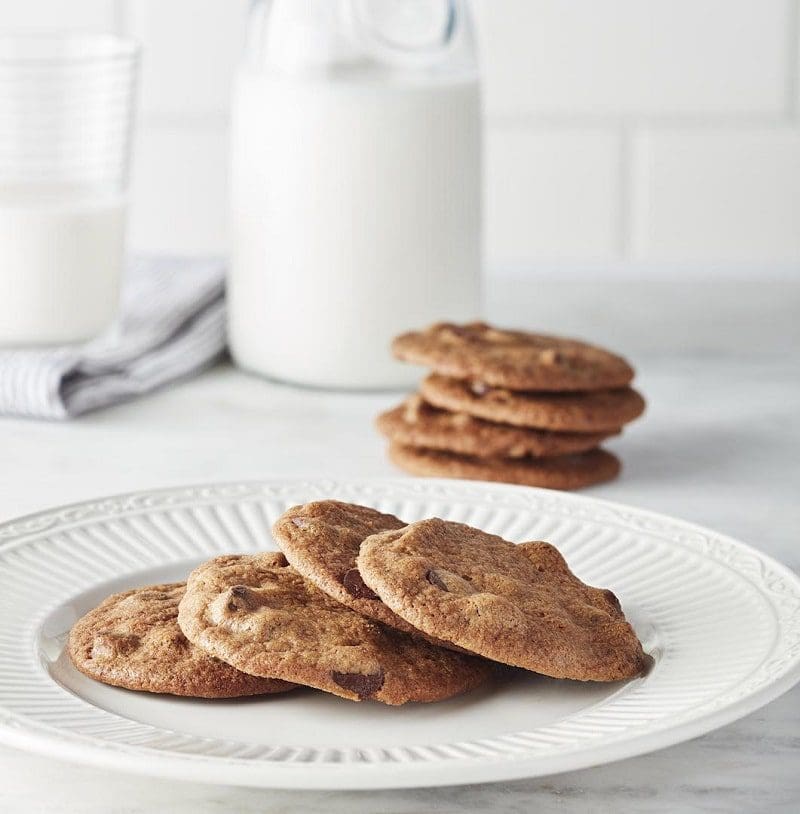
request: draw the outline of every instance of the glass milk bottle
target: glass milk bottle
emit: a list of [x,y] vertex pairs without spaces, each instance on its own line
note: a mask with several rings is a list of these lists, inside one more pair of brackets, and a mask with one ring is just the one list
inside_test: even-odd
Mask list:
[[480,316],[481,145],[479,84],[469,4],[458,0],[254,0],[246,56],[235,86],[232,146],[232,257],[228,287],[230,344],[235,361],[245,369],[291,383],[330,388],[375,389],[407,386],[420,372],[392,360],[389,345],[395,334],[439,320],[468,320]]

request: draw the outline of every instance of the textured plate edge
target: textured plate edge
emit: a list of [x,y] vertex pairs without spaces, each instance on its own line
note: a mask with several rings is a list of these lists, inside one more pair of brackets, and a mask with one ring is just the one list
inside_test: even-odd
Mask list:
[[357,478],[338,477],[334,478],[293,476],[285,478],[277,477],[239,481],[227,481],[186,484],[113,494],[92,499],[73,502],[11,518],[0,523],[0,550],[25,541],[29,537],[38,535],[42,529],[37,528],[26,534],[19,534],[8,540],[3,540],[3,533],[14,526],[31,523],[89,506],[132,500],[143,495],[155,496],[209,489],[239,489],[281,485],[287,487],[312,483],[319,484],[329,481],[333,487],[344,484],[374,486],[436,485],[453,488],[482,487],[507,494],[553,496],[577,504],[594,504],[618,513],[631,512],[665,523],[678,524],[695,533],[712,536],[725,543],[740,549],[760,559],[800,587],[800,575],[778,560],[750,544],[726,534],[694,522],[652,510],[592,496],[539,487],[531,487],[485,481],[438,478],[405,478],[391,477]]
[[[791,666],[776,680],[733,703],[675,727],[617,740],[606,740],[601,748],[588,749],[584,746],[550,756],[493,757],[460,758],[446,762],[308,764],[303,762],[275,764],[251,764],[207,757],[182,755],[179,760],[155,750],[137,754],[98,747],[90,743],[54,741],[45,733],[24,732],[3,719],[4,708],[0,707],[0,740],[2,744],[73,763],[132,773],[194,782],[268,788],[333,790],[415,788],[495,782],[544,776],[583,769],[653,752],[698,737],[742,718],[778,698],[800,681],[800,654]],[[554,490],[495,483],[437,478],[269,478],[240,481],[193,484],[130,492],[71,503],[0,522],[0,538],[3,531],[90,506],[117,503],[143,496],[163,496],[203,490],[231,490],[276,487],[288,489],[308,484],[365,487],[439,486],[465,492],[482,488],[512,495],[553,496],[578,506],[594,505],[618,513],[630,512],[657,522],[678,525],[691,532],[706,535],[753,556],[800,588],[800,577],[785,565],[751,545],[701,525],[647,509],[585,495],[575,495]],[[40,534],[41,527],[0,542],[0,550]]]
[[272,766],[262,763],[256,765],[218,761],[204,756],[182,756],[179,763],[153,749],[152,756],[108,751],[89,745],[56,743],[46,736],[17,732],[17,737],[5,737],[11,730],[0,725],[0,744],[77,765],[119,771],[124,773],[205,784],[287,790],[383,790],[461,786],[538,778],[587,769],[645,755],[699,737],[743,718],[781,696],[800,681],[800,664],[779,680],[739,703],[714,712],[678,727],[606,744],[599,755],[599,749],[568,752],[548,757],[458,759],[448,763],[336,764],[283,763]]

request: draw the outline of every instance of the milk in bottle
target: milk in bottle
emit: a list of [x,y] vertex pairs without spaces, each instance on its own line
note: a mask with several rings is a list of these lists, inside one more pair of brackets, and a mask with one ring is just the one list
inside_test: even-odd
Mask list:
[[388,345],[395,334],[441,319],[464,320],[479,316],[481,197],[480,94],[466,7],[460,2],[299,2],[273,2],[269,14],[254,25],[258,38],[239,74],[235,91],[232,159],[232,260],[229,278],[230,340],[234,358],[242,367],[275,378],[305,385],[341,388],[388,388],[409,384],[419,373],[392,360]]

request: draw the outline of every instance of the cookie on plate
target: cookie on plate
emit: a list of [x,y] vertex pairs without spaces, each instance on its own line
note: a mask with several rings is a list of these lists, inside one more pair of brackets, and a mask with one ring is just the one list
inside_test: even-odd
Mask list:
[[326,500],[293,507],[287,510],[273,525],[272,532],[279,547],[291,565],[303,576],[331,597],[364,615],[406,632],[417,632],[410,624],[398,617],[363,583],[355,563],[361,543],[367,537],[378,532],[402,528],[407,524],[393,515],[382,513],[368,507],[331,500]]
[[559,678],[600,681],[611,681],[630,678],[644,671],[647,660],[635,632],[626,619],[613,592],[588,586],[575,577],[558,551],[548,543],[539,542],[517,545],[460,523],[431,519],[367,538],[361,547],[357,565],[365,581],[393,610],[416,627],[493,660]]
[[187,638],[198,646],[244,672],[304,684],[355,701],[371,698],[393,706],[412,701],[430,702],[445,699],[477,687],[489,677],[492,667],[481,659],[441,649],[422,640],[384,626],[361,615],[326,595],[292,568],[281,552],[253,555],[233,555],[218,557],[196,568],[189,577],[187,591],[179,609],[179,623]]
[[453,645],[423,633],[395,614],[364,584],[356,566],[356,560],[361,544],[365,538],[381,531],[403,528],[407,524],[393,515],[382,513],[369,507],[332,500],[326,500],[296,506],[287,510],[273,525],[273,536],[289,562],[300,574],[329,596],[363,615],[395,628],[425,639],[436,645],[453,649]]
[[473,417],[463,412],[451,412],[430,405],[416,393],[400,405],[381,414],[376,421],[379,431],[391,441],[402,445],[450,452],[482,458],[545,458],[587,451],[596,447],[609,437],[619,433],[618,429],[596,432],[557,432],[497,423]]
[[613,432],[641,415],[645,408],[645,402],[639,393],[630,387],[581,393],[557,393],[521,392],[500,388],[487,387],[484,383],[465,381],[432,374],[425,378],[420,386],[423,399],[435,406],[454,412],[461,412],[490,421],[524,427],[573,432]]
[[568,490],[583,488],[615,478],[621,470],[621,464],[618,458],[606,450],[596,449],[587,452],[542,459],[483,458],[461,455],[439,450],[429,450],[392,443],[389,447],[389,458],[400,468],[412,474],[423,476],[504,482],[551,489]]
[[515,330],[500,330],[480,321],[463,325],[444,323],[435,324],[424,330],[410,332],[397,337],[392,344],[394,355],[399,359],[427,366],[448,377],[481,381],[490,386],[520,390],[553,391],[588,391],[625,387],[633,379],[634,371],[625,359],[606,350],[580,341]]
[[293,688],[293,684],[273,679],[248,675],[209,655],[189,642],[180,630],[177,620],[179,603],[185,592],[185,583],[172,583],[134,589],[111,596],[80,619],[71,629],[68,644],[68,653],[75,667],[84,674],[103,683],[135,690],[203,698],[224,698],[282,692]]

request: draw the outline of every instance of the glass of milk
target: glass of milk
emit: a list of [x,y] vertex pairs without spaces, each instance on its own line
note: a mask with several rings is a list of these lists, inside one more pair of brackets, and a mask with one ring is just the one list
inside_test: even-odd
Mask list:
[[72,343],[92,338],[109,326],[117,313],[124,246],[127,186],[138,48],[131,40],[105,35],[4,36],[0,37],[0,346],[16,346]]
[[308,386],[361,389],[395,388],[410,385],[419,373],[393,360],[388,346],[396,334],[438,320],[468,320],[480,316],[481,218],[481,140],[479,80],[468,2],[451,0],[254,0],[246,57],[238,75],[234,95],[232,149],[232,256],[228,288],[230,345],[239,366],[275,379]]

